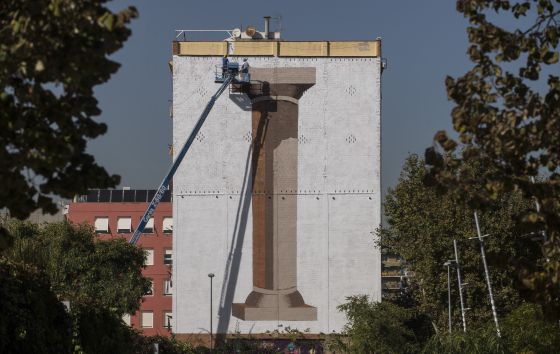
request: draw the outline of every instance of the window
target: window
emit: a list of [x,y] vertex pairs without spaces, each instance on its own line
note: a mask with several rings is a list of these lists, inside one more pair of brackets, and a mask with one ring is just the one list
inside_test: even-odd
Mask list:
[[166,295],[172,295],[173,286],[172,285],[172,281],[170,280],[165,280],[164,283],[164,289],[163,294]]
[[117,223],[117,232],[120,233],[130,233],[132,229],[131,222],[131,218],[129,217],[119,217]]
[[149,266],[154,265],[154,250],[152,249],[146,249],[144,250],[146,255],[145,265]]
[[143,233],[148,234],[152,234],[154,231],[154,219],[153,217],[149,219],[145,226]]
[[164,252],[164,264],[167,265],[172,265],[172,249],[165,249]]
[[141,316],[141,327],[146,328],[153,328],[153,312],[151,311],[142,311]]
[[172,326],[171,327],[172,313],[171,311],[163,311],[163,326],[169,330],[171,330]]
[[131,326],[131,315],[129,314],[124,314],[122,317],[123,322],[127,325],[130,326]]
[[173,231],[173,221],[172,217],[165,217],[163,220],[163,233],[166,234],[171,234]]
[[96,218],[95,219],[95,232],[98,233],[109,233],[109,222],[108,217],[98,217]]

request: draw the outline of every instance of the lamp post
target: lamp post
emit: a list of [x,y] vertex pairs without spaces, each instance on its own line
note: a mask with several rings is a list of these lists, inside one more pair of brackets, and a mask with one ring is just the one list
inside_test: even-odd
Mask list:
[[461,276],[459,257],[457,242],[456,240],[453,240],[455,258],[455,262],[454,262],[456,266],[458,286],[460,301],[462,320],[463,327],[463,331],[466,333],[467,329],[466,324],[465,311],[463,295],[463,286],[466,285],[462,283]]
[[210,350],[212,353],[213,349],[213,317],[212,319],[213,315],[212,309],[213,305],[213,297],[212,293],[213,277],[216,276],[212,273],[209,273],[208,276],[210,279]]
[[443,265],[447,267],[447,277],[448,297],[448,330],[450,334],[452,330],[451,307],[451,284],[450,271],[450,267],[453,263],[455,261],[451,260],[447,260]]

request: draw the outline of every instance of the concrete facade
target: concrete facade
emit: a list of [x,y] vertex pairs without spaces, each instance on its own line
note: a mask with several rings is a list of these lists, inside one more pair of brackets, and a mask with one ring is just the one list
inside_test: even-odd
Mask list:
[[[380,223],[381,198],[380,189],[380,155],[381,61],[380,57],[299,57],[253,56],[248,59],[251,66],[251,91],[261,83],[304,84],[293,96],[270,85],[271,92],[258,95],[226,91],[218,100],[187,156],[174,177],[174,282],[173,327],[177,334],[208,334],[210,318],[210,281],[207,275],[213,272],[213,333],[264,333],[289,327],[312,333],[340,332],[347,319],[336,309],[349,295],[366,294],[376,301],[381,299],[380,254],[374,245],[374,232]],[[214,83],[214,70],[220,59],[215,56],[173,55],[173,144],[176,152],[180,149],[218,84]],[[260,116],[266,116],[274,133],[260,134],[257,128]],[[259,306],[270,309],[265,294],[276,295],[277,314],[259,310]],[[276,147],[268,152],[274,157],[260,159],[256,151],[260,145],[266,152],[266,141]],[[271,172],[263,172],[268,160]],[[290,42],[282,42],[287,52]],[[249,294],[260,293],[258,300]],[[295,290],[302,298],[295,299]],[[230,56],[230,61],[242,59]]]

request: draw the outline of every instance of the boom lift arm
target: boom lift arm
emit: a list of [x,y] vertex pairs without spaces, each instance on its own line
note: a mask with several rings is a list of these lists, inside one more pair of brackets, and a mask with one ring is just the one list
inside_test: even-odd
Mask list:
[[214,105],[216,101],[234,79],[234,74],[232,73],[223,76],[223,81],[221,85],[214,95],[213,95],[203,111],[185,143],[168,171],[164,177],[161,183],[132,236],[129,243],[136,244],[144,230],[146,225],[154,211],[168,189],[170,181],[188,151]]

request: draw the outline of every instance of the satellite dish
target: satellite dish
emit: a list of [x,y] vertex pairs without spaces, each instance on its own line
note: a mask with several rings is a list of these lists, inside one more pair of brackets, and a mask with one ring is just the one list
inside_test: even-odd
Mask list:
[[239,38],[241,35],[241,30],[238,28],[234,28],[236,29],[233,29],[231,33],[232,33],[232,37],[237,38]]
[[257,32],[255,27],[253,26],[248,26],[245,31],[245,34],[250,37],[253,37],[256,33]]

